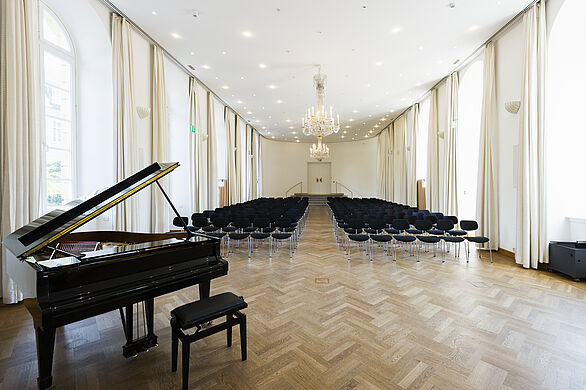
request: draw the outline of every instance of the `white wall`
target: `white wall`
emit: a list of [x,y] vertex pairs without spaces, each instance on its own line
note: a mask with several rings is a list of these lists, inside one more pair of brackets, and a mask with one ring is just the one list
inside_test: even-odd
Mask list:
[[[307,162],[316,162],[309,155],[310,144],[274,141],[262,137],[262,163],[263,197],[283,197],[288,189],[296,183],[303,182],[303,191],[306,192],[308,188],[307,175]],[[350,188],[355,197],[377,197],[376,171],[377,147],[376,137],[362,141],[335,143],[328,144],[330,151],[330,157],[323,160],[332,163],[332,193],[336,190],[334,182],[338,181]],[[299,186],[293,192],[300,192]],[[342,193],[342,186],[338,190]]]

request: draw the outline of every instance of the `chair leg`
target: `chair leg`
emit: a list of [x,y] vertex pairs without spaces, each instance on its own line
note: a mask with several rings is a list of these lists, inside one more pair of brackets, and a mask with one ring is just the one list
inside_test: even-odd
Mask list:
[[419,246],[418,242],[417,244],[416,242],[417,256],[417,261],[419,264],[420,260],[419,247]]
[[190,343],[188,342],[182,342],[182,386],[183,390],[188,390],[189,374],[189,367],[190,347]]
[[251,245],[250,238],[249,236],[247,240],[248,246],[248,258],[252,257],[251,256]]
[[230,314],[226,316],[227,328],[227,347],[231,347],[232,343],[232,315]]
[[247,345],[246,324],[246,316],[244,313],[242,319],[241,317],[240,328],[240,334],[242,361],[245,361],[247,358]]
[[272,259],[272,245],[273,239],[271,235],[269,238],[269,259]]
[[492,254],[491,247],[490,249],[490,245],[489,243],[489,248],[490,262],[493,263]]
[[172,372],[176,372],[177,370],[178,350],[178,337],[175,331],[172,328]]

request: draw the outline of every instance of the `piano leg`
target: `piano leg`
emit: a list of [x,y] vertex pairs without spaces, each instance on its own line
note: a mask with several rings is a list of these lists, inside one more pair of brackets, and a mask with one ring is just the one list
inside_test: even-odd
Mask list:
[[55,340],[55,328],[50,328],[48,327],[44,329],[37,327],[35,332],[37,349],[38,371],[39,375],[37,379],[38,389],[43,390],[52,386],[52,368]]
[[210,280],[206,280],[208,281],[203,281],[198,284],[199,288],[199,297],[200,299],[204,299],[209,298],[210,294],[210,284],[211,284]]
[[157,337],[154,333],[154,300],[153,298],[145,300],[145,311],[147,330],[147,334],[144,336],[134,340],[133,324],[133,305],[126,305],[125,314],[124,316],[121,309],[121,314],[127,342],[123,347],[123,356],[127,358],[137,356],[139,353],[144,352],[157,345]]

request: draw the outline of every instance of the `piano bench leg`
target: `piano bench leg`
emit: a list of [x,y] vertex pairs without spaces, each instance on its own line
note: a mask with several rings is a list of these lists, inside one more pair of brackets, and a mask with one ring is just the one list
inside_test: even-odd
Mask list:
[[190,347],[190,343],[188,342],[182,342],[182,389],[184,390],[188,390],[189,374],[189,369]]
[[242,313],[242,317],[240,319],[240,331],[241,345],[241,349],[242,361],[248,360],[247,359],[247,345],[246,324],[246,315]]
[[227,330],[227,347],[231,347],[232,343],[232,327],[233,325],[231,319],[232,319],[232,315],[230,314],[226,316]]
[[172,372],[176,372],[177,370],[178,350],[178,337],[175,331],[173,329],[172,331]]

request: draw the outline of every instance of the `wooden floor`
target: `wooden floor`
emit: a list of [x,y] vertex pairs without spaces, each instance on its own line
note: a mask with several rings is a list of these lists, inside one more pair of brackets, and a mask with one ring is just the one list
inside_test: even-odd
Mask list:
[[[299,249],[291,261],[285,247],[269,262],[265,249],[257,251],[249,261],[243,251],[231,255],[229,275],[212,281],[212,294],[228,291],[243,295],[248,302],[248,361],[240,362],[240,344],[235,331],[233,347],[225,348],[225,333],[217,334],[192,345],[190,387],[205,389],[321,389],[325,388],[406,389],[586,389],[586,286],[555,274],[518,268],[511,259],[495,256],[495,264],[474,257],[469,264],[451,256],[445,265],[428,253],[419,264],[404,252],[396,264],[378,249],[373,263],[356,250],[349,263],[337,245],[324,207],[312,208]],[[156,320],[160,346],[136,358],[127,360],[122,357],[123,334],[118,313],[113,312],[58,329],[54,365],[54,387],[58,389],[180,389],[180,372],[171,373],[169,315],[171,308],[198,298],[195,287],[156,299]],[[0,390],[34,388],[37,375],[35,344],[31,320],[23,306],[0,306]]]

